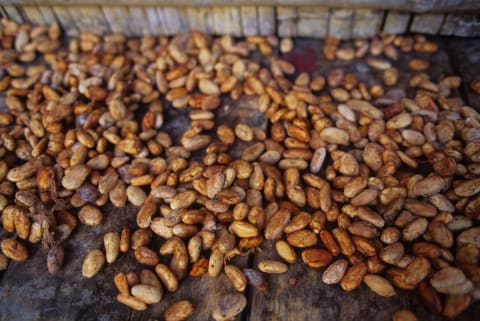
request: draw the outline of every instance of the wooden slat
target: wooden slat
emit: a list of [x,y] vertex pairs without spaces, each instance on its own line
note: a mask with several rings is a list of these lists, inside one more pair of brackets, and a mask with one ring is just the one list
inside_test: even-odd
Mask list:
[[257,16],[257,7],[253,6],[242,6],[240,10],[241,10],[241,14],[242,30],[244,35],[247,36],[255,35],[259,34],[259,26]]
[[69,7],[69,11],[77,26],[79,30],[93,33],[102,35],[108,33],[110,30],[108,22],[100,6],[73,6]]
[[238,36],[242,35],[241,28],[242,30],[240,19],[240,12],[239,8],[230,6],[228,7],[217,7],[212,10],[213,14],[214,32],[219,35],[223,34],[227,34],[231,35]]
[[267,6],[259,6],[257,9],[259,25],[259,29],[260,35],[271,35],[275,34],[276,26],[275,12],[275,8]]
[[187,8],[187,12],[189,23],[191,29],[201,31],[210,34],[214,34],[214,25],[213,16],[211,8]]
[[61,6],[53,6],[52,8],[55,15],[65,34],[72,37],[79,35],[79,31],[76,25],[73,17],[71,16],[69,11],[67,7]]
[[158,15],[157,9],[154,7],[145,7],[144,9],[149,27],[152,35],[157,35],[164,34],[161,32],[162,27],[159,16]]
[[410,32],[416,32],[430,34],[436,34],[440,31],[444,18],[444,14],[431,14],[416,14],[413,18],[412,23],[410,27]]
[[225,19],[227,19],[228,23],[227,25],[228,27],[228,33],[234,36],[238,37],[243,35],[242,31],[241,16],[240,9],[239,7],[229,6],[230,7],[226,7],[224,15]]
[[[283,5],[284,6],[320,6],[334,8],[338,8],[359,9],[363,8],[378,9],[384,9],[389,8],[395,10],[418,12],[442,12],[450,10],[469,12],[480,9],[480,2],[477,0],[264,0],[260,1],[246,0],[103,0],[100,2],[97,0],[48,0],[51,5],[57,5],[133,5],[131,4],[146,6],[190,6],[194,7],[203,6],[232,6],[251,5],[257,3],[267,6]],[[43,3],[47,0],[3,0],[2,3],[9,4],[19,4],[19,5]]]
[[328,33],[329,10],[325,8],[310,8],[299,8],[298,11],[297,36],[306,37],[320,38],[325,37]]
[[411,13],[401,12],[391,11],[387,13],[384,24],[383,31],[387,34],[401,34],[407,32],[409,22],[411,17]]
[[29,22],[33,24],[39,25],[43,25],[47,24],[38,6],[33,6],[29,5],[23,7],[23,10]]
[[161,9],[163,14],[162,19],[162,23],[168,35],[173,35],[186,32],[189,30],[186,12],[184,9],[173,7],[165,7]]
[[159,27],[159,34],[162,35],[169,35],[169,27],[167,24],[167,20],[166,15],[164,11],[164,8],[158,7],[156,9],[158,19]]
[[18,23],[22,23],[24,20],[20,12],[15,5],[2,5],[2,6],[6,13],[9,19],[10,19]]
[[353,10],[343,10],[332,10],[330,17],[329,26],[329,36],[340,39],[350,39],[352,35],[353,17]]
[[128,8],[127,7],[113,6],[103,6],[102,9],[105,16],[110,26],[111,32],[120,32],[125,34],[128,36],[132,35],[130,28]]
[[54,13],[52,7],[48,6],[41,5],[40,7],[39,5],[39,9],[43,17],[46,24],[51,24],[57,21]]
[[352,31],[352,38],[363,38],[372,37],[376,35],[380,30],[381,25],[383,20],[384,12],[376,10],[355,10]]
[[128,21],[130,25],[130,29],[133,36],[141,36],[145,34],[149,34],[151,32],[150,31],[147,18],[143,9],[143,7],[137,6],[132,6],[128,8],[128,11],[129,17]]
[[277,13],[278,35],[282,37],[292,37],[297,35],[296,21],[297,17],[297,8],[291,7],[285,7],[279,6],[276,11]]

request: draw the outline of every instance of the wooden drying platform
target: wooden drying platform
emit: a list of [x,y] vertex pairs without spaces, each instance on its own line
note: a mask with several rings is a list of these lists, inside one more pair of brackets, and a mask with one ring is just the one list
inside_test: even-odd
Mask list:
[[[141,267],[134,263],[133,253],[122,254],[115,264],[107,266],[92,279],[82,279],[81,266],[86,253],[93,248],[102,248],[103,234],[109,231],[120,231],[125,226],[135,229],[136,208],[130,205],[121,210],[109,205],[103,209],[105,216],[104,223],[96,228],[80,225],[66,243],[65,265],[57,275],[49,275],[46,266],[46,252],[36,247],[29,247],[31,258],[23,264],[11,262],[7,270],[0,274],[0,321],[138,321],[163,320],[163,312],[168,305],[180,299],[191,299],[197,309],[191,320],[198,321],[212,320],[210,316],[212,308],[219,297],[234,290],[224,274],[217,278],[206,276],[194,279],[190,278],[183,282],[177,292],[168,294],[160,303],[143,312],[135,312],[115,301],[116,291],[112,279],[117,272],[135,270],[140,271]],[[382,321],[390,320],[394,311],[404,308],[412,309],[421,321],[437,321],[443,318],[432,315],[425,310],[415,292],[397,291],[398,295],[391,298],[380,297],[363,286],[352,292],[346,293],[337,286],[329,286],[321,282],[322,270],[311,269],[300,263],[291,265],[287,274],[268,276],[270,292],[260,292],[250,287],[245,292],[250,301],[246,309],[236,320],[261,321],[280,321],[359,320]],[[480,75],[480,41],[476,39],[455,39],[437,38],[441,50],[431,57],[431,76],[434,81],[446,75],[458,74],[465,80],[460,93],[466,104],[480,109],[480,96],[469,89],[470,82]],[[353,63],[340,61],[330,62],[322,58],[321,51],[323,44],[320,40],[301,39],[296,41],[296,50],[285,57],[296,64],[298,70],[324,75],[333,68],[342,67],[355,74],[362,80],[370,84],[381,83],[381,74],[370,69],[364,60],[357,60]],[[266,126],[265,120],[260,113],[251,111],[248,100],[240,100],[219,112],[217,121],[234,125],[241,119],[254,126]],[[169,109],[164,129],[177,138],[188,125],[188,116],[180,111]],[[239,258],[236,263],[242,267],[254,267],[259,260],[276,256],[271,243],[266,243],[262,251],[249,258]],[[401,71],[400,83],[405,85],[410,73],[406,66],[408,54],[393,64]],[[477,319],[480,314],[480,305],[475,303],[457,319],[464,321]],[[393,92],[393,96],[400,94]]]

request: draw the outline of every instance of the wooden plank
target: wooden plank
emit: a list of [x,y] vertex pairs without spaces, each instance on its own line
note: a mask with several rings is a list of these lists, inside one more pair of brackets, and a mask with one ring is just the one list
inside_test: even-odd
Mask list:
[[169,7],[165,7],[161,9],[163,13],[163,18],[162,22],[167,34],[169,35],[173,35],[186,32],[189,30],[187,18],[185,11],[181,8]]
[[52,8],[54,13],[60,24],[64,32],[67,36],[73,37],[78,35],[79,31],[75,23],[74,19],[71,15],[70,12],[67,7],[61,6],[53,6]]
[[45,23],[49,25],[57,21],[54,13],[52,7],[43,5],[42,5],[38,7],[44,19]]
[[225,8],[225,11],[224,15],[227,22],[228,32],[230,34],[234,36],[239,37],[243,35],[242,30],[241,19],[240,8],[238,7],[234,7],[230,6]]
[[247,36],[258,35],[259,33],[259,26],[257,16],[257,7],[253,6],[242,6],[240,10],[241,10],[241,14],[242,30],[244,35]]
[[389,34],[401,34],[407,32],[409,22],[411,17],[411,13],[403,12],[389,11],[385,19],[383,30],[384,33]]
[[[389,8],[397,10],[419,12],[442,12],[450,10],[469,12],[480,9],[480,2],[477,0],[262,0],[261,4],[267,6],[283,5],[284,6],[321,6],[333,8],[359,9],[363,8],[378,9],[382,9]],[[132,0],[102,0],[101,5],[131,5],[133,4],[145,6],[191,6],[193,7],[206,6],[212,7],[217,6],[233,6],[250,5],[261,2],[250,0]],[[51,5],[99,5],[98,0],[48,0]],[[41,3],[41,0],[2,0],[6,4],[36,4]]]
[[228,6],[230,7],[216,7],[212,9],[213,14],[214,32],[219,35],[226,34],[237,36],[242,36],[241,28],[242,29],[240,21],[240,12],[239,8]]
[[292,7],[288,7],[278,6],[276,13],[277,13],[278,35],[282,37],[293,37],[297,35],[297,27],[296,23],[297,15],[297,8]]
[[329,27],[329,36],[340,39],[349,39],[352,37],[353,15],[353,10],[340,9],[336,10],[336,9],[331,12],[330,16]]
[[9,19],[10,19],[18,23],[23,23],[24,20],[20,12],[15,5],[2,5],[2,6],[6,13]]
[[214,23],[213,16],[211,8],[187,8],[187,12],[189,24],[191,30],[196,30],[210,34],[213,34],[215,30],[214,27]]
[[259,6],[257,9],[259,25],[259,29],[260,35],[265,35],[263,36],[271,35],[275,34],[276,25],[275,12],[275,8],[267,6]]
[[148,25],[148,21],[144,12],[143,7],[137,6],[131,6],[127,9],[128,11],[128,21],[130,25],[130,30],[133,36],[141,36],[150,33],[150,30]]
[[127,7],[113,6],[103,6],[102,9],[106,19],[108,21],[110,28],[112,32],[124,33],[128,36],[132,35],[132,31],[130,29],[131,24],[128,22],[130,21],[129,16],[128,9]]
[[477,15],[468,15],[452,14],[448,14],[444,21],[439,34],[446,35],[452,35],[464,37],[471,37],[480,36],[480,17]]
[[69,6],[68,8],[70,13],[76,24],[79,30],[87,32],[91,32],[100,35],[107,34],[110,30],[107,20],[100,6]]
[[23,10],[25,14],[28,21],[33,24],[38,25],[45,25],[46,23],[44,18],[38,6],[28,5],[23,7]]
[[328,33],[329,10],[325,8],[298,8],[298,16],[299,16],[297,24],[297,36],[306,37],[320,38],[325,37]]
[[372,37],[376,35],[380,30],[381,25],[383,20],[384,12],[376,10],[355,10],[352,31],[352,38],[363,38]]
[[159,34],[162,35],[169,35],[170,33],[170,29],[167,22],[168,17],[166,17],[166,15],[164,11],[164,8],[157,7],[156,10],[158,18],[158,22],[160,27],[159,30]]
[[444,19],[444,14],[433,14],[427,13],[429,14],[416,14],[413,18],[412,23],[410,27],[410,32],[416,32],[428,34],[437,34],[440,30],[442,23]]
[[160,19],[158,15],[157,8],[153,7],[146,7],[144,8],[147,19],[151,34],[153,35],[157,35],[164,34],[163,32],[162,34],[162,27]]

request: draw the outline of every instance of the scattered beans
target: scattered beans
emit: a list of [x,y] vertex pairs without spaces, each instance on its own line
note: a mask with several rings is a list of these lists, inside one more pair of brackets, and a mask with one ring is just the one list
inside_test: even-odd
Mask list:
[[[103,237],[105,252],[93,248],[84,259],[82,275],[89,279],[130,249],[139,264],[149,267],[138,274],[124,271],[115,276],[119,302],[139,311],[162,300],[163,290],[176,291],[182,278],[225,273],[237,292],[243,292],[248,283],[263,291],[269,290],[263,273],[286,273],[299,256],[308,267],[324,268],[322,280],[351,292],[363,283],[380,296],[395,296],[395,288],[417,290],[428,309],[452,318],[464,311],[478,295],[480,180],[480,114],[450,93],[462,83],[456,75],[432,80],[428,74],[429,60],[414,57],[408,61],[408,68],[416,73],[408,80],[409,92],[396,88],[402,78],[395,64],[401,52],[417,51],[427,55],[437,51],[438,46],[422,37],[382,37],[359,43],[355,48],[339,47],[340,41],[329,40],[323,51],[326,59],[350,61],[365,57],[368,68],[378,70],[382,80],[369,86],[340,68],[314,78],[306,72],[293,77],[295,66],[272,54],[274,45],[284,54],[294,49],[292,38],[250,37],[237,42],[230,36],[211,38],[199,32],[174,37],[127,39],[122,35],[100,36],[85,32],[60,51],[59,26],[37,30],[2,19],[2,37],[0,61],[7,70],[0,75],[0,91],[5,93],[6,110],[0,112],[0,203],[2,227],[8,236],[1,243],[0,270],[6,269],[9,259],[21,263],[29,257],[24,242],[41,243],[46,248],[48,272],[55,273],[61,268],[65,255],[62,244],[79,223],[95,228],[104,222],[103,207],[108,203],[121,209],[129,203],[139,208],[136,217],[137,229],[107,232]],[[247,101],[265,115],[270,125],[268,131],[244,118],[225,125],[217,124],[217,109],[224,103],[222,95],[229,95],[233,101]],[[260,260],[258,270],[242,270],[228,262],[237,255],[249,255],[265,241],[273,241],[280,260]],[[239,314],[247,304],[245,296],[235,292],[223,296],[212,314],[214,320],[228,320]],[[191,125],[176,137],[164,131],[164,105],[187,111]],[[190,301],[179,301],[165,311],[165,320],[185,320],[195,312]],[[417,320],[409,311],[397,311],[392,320]],[[254,62],[250,55],[259,50],[267,64]],[[165,239],[160,248],[153,248],[157,237]],[[33,65],[35,58],[42,58],[46,66]],[[169,257],[169,264],[159,263],[164,255]],[[478,91],[478,81],[472,82],[471,89]]]

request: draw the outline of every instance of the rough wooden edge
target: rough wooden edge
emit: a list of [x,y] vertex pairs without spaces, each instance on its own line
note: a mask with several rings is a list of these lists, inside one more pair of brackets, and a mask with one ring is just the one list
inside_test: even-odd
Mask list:
[[153,6],[202,7],[255,5],[259,4],[269,6],[321,6],[333,8],[356,9],[400,10],[404,10],[414,12],[436,12],[459,11],[470,12],[473,10],[480,11],[480,1],[474,0],[465,0],[461,1],[455,0],[263,0],[260,2],[257,0],[101,0],[38,0],[3,0],[3,4],[32,5],[44,4],[57,5],[130,5]]
[[128,36],[132,35],[130,28],[129,17],[128,12],[128,8],[124,7],[116,6],[102,6],[103,13],[106,19],[110,26],[111,32],[123,32]]
[[46,6],[39,6],[39,9],[44,19],[45,23],[50,24],[51,24],[57,21],[54,13],[52,7]]
[[264,6],[260,6],[257,8],[258,12],[259,30],[260,35],[272,35],[276,33],[277,32],[276,28],[277,28],[276,24],[275,15],[275,9],[274,7]]
[[135,4],[131,6],[115,5],[91,6],[62,6],[28,5],[22,6],[2,5],[5,15],[18,22],[27,21],[36,24],[49,24],[57,20],[69,35],[76,35],[81,30],[104,34],[110,31],[124,33],[128,36],[139,36],[143,34],[162,35],[172,35],[197,30],[210,34],[230,34],[234,36],[271,35],[276,34],[282,37],[304,37],[321,38],[327,36],[343,39],[371,37],[380,31],[383,22],[383,32],[390,34],[401,34],[409,31],[419,33],[449,35],[466,37],[480,35],[480,15],[426,13],[414,14],[407,12],[364,9],[346,9],[304,6],[251,6],[192,7],[184,8],[172,6],[140,6]]
[[370,10],[356,10],[354,14],[353,24],[352,29],[352,38],[364,38],[371,37],[378,33],[380,29],[383,19],[384,15],[384,11]]
[[2,5],[2,7],[9,19],[10,19],[18,23],[20,23],[24,22],[24,19],[20,12],[15,5]]
[[75,23],[74,19],[67,8],[63,6],[53,6],[52,8],[55,15],[59,23],[67,36],[69,36],[73,37],[78,35],[79,31]]
[[325,8],[298,8],[297,34],[298,36],[305,37],[322,38],[328,35],[328,28],[330,11]]
[[436,34],[440,31],[444,18],[444,14],[434,14],[428,13],[426,14],[416,14],[413,19],[410,27],[410,31],[428,34]]
[[330,15],[329,26],[329,36],[340,39],[350,39],[352,36],[352,31],[354,12],[353,10],[339,9],[333,9]]
[[73,17],[78,30],[100,34],[105,34],[110,32],[110,27],[106,18],[100,6],[79,6],[77,7],[68,7],[71,16]]
[[387,34],[400,34],[404,33],[408,30],[408,26],[411,18],[411,14],[407,12],[389,11],[391,12],[386,13],[385,22],[384,21],[383,31]]
[[257,16],[257,7],[253,6],[242,6],[240,9],[241,17],[242,31],[245,36],[251,36],[259,34],[259,26]]
[[22,7],[26,17],[31,23],[39,25],[44,25],[47,23],[46,22],[38,6],[34,5],[27,5]]
[[284,37],[292,37],[297,36],[297,21],[296,23],[297,15],[297,8],[291,7],[287,7],[279,6],[276,11],[277,15],[277,32],[279,36]]
[[132,6],[128,8],[128,15],[130,24],[130,28],[133,36],[141,36],[144,34],[150,34],[150,30],[145,12],[143,8],[144,7],[136,6]]

